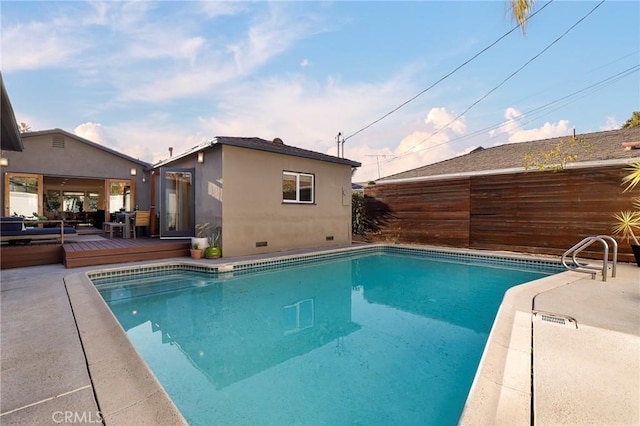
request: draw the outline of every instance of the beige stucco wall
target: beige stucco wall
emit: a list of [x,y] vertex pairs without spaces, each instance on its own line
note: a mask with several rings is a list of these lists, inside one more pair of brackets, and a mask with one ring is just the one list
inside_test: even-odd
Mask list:
[[[281,251],[291,249],[332,246],[351,242],[351,172],[350,166],[229,146],[224,145],[222,150],[223,160],[223,186],[222,221],[223,231],[222,246],[223,256],[237,256]],[[315,174],[315,205],[282,203],[282,171],[310,173]],[[256,247],[256,241],[269,244],[265,247]],[[332,241],[325,240],[329,236],[334,236]]]

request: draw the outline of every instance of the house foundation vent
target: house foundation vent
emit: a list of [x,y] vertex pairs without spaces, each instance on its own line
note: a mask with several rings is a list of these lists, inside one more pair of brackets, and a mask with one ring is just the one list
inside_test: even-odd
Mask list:
[[256,247],[267,247],[268,244],[267,241],[263,241],[261,242],[257,242],[255,243]]
[[332,241],[334,240],[334,236],[326,236],[326,241]]

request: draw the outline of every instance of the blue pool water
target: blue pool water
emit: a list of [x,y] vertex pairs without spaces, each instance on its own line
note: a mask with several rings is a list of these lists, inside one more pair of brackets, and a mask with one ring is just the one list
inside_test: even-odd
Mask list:
[[437,260],[412,255],[371,254],[267,271],[220,276],[196,272],[168,272],[159,277],[136,276],[93,280],[132,342],[190,424],[195,425],[439,425],[456,424],[460,416],[494,318],[506,289],[551,274]]

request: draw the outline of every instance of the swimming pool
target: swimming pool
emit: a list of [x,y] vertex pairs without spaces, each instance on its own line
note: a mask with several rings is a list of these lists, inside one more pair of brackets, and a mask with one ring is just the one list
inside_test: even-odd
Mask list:
[[235,268],[233,273],[208,274],[194,270],[169,269],[137,275],[114,274],[92,279],[138,350],[190,424],[391,424],[455,424],[459,417],[502,296],[509,287],[560,271],[557,264],[500,260],[412,250],[379,249],[325,256],[258,263]]

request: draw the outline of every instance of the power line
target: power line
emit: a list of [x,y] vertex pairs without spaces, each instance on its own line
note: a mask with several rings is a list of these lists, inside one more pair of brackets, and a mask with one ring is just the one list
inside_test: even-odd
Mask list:
[[[520,27],[520,25],[516,25],[516,26],[470,58],[428,87],[390,111],[359,130],[344,138],[345,141],[367,129],[376,124],[397,111],[431,89],[444,80],[475,59],[483,53],[488,50]],[[525,22],[534,17],[535,15],[543,10],[555,0],[551,0],[544,4],[541,8],[530,15]]]
[[[491,130],[497,129],[508,123],[510,120],[517,121],[529,116],[533,113],[535,114],[545,112],[537,117],[541,117],[551,112],[577,101],[620,80],[640,71],[640,65],[635,65],[583,88],[545,104],[522,113],[513,117],[509,120],[502,121],[493,125],[482,128],[473,132],[441,143],[423,148],[423,149],[411,152],[410,154],[414,154],[420,152],[453,142],[470,138]],[[544,110],[563,101],[568,101],[553,109],[545,111]],[[364,167],[376,164],[374,162],[360,166]],[[395,157],[385,162],[389,163],[398,157]],[[523,124],[527,124],[533,121],[532,119]]]
[[578,25],[589,16],[605,2],[605,0],[601,0],[598,4],[563,33],[538,53],[535,55],[507,77],[500,82],[500,83],[474,102],[461,113],[454,118],[445,125],[439,128],[426,138],[408,149],[403,153],[399,154],[396,158],[401,157],[410,153],[410,151],[419,146],[430,139],[441,131],[445,129],[465,114],[512,78],[528,65],[544,53],[563,38]]

